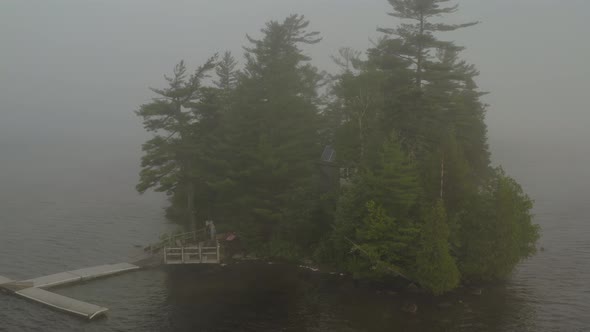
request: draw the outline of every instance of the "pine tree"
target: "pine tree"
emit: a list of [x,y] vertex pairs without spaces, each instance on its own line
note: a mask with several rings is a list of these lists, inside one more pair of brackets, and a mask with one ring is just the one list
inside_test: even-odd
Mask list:
[[231,53],[232,52],[226,51],[218,63],[215,69],[217,79],[214,83],[220,93],[221,101],[224,105],[223,109],[226,110],[230,107],[232,93],[233,93],[236,87],[238,80],[239,72],[236,68],[238,63]]
[[[447,74],[452,70],[441,56],[444,52],[455,53],[463,49],[452,42],[439,40],[436,35],[441,32],[453,31],[478,24],[474,22],[459,24],[451,24],[436,22],[436,18],[456,12],[458,5],[444,6],[450,0],[388,0],[394,11],[388,15],[401,19],[402,23],[394,28],[380,28],[379,31],[385,33],[386,37],[378,46],[382,52],[387,52],[390,57],[394,57],[399,59],[398,65],[412,71],[413,88],[409,86],[402,90],[398,89],[397,96],[390,98],[391,106],[388,111],[389,122],[398,132],[404,136],[404,145],[411,155],[416,155],[419,159],[432,150],[434,145],[449,128],[447,113],[452,111],[449,107],[448,96],[434,93],[434,84],[449,84],[456,79],[463,80],[468,78]],[[452,73],[457,74],[458,70]]]
[[361,176],[360,185],[366,196],[367,200],[373,200],[380,204],[393,216],[397,218],[407,218],[412,208],[415,207],[421,195],[420,184],[418,180],[418,173],[413,165],[402,150],[397,134],[392,133],[388,139],[383,143],[379,157],[375,165],[369,169],[363,170]]
[[433,152],[424,164],[425,168],[421,175],[427,199],[430,201],[443,200],[448,213],[452,215],[466,208],[465,202],[468,197],[477,193],[477,182],[460,146],[456,139],[456,135],[454,130],[450,130],[447,134],[441,141],[437,150]]
[[[234,150],[231,177],[234,183],[233,196],[241,212],[240,216],[244,238],[255,246],[264,246],[267,250],[272,240],[274,249],[292,243],[304,243],[315,235],[306,228],[310,221],[311,208],[318,198],[314,192],[315,161],[319,158],[322,149],[318,144],[318,131],[317,86],[321,77],[317,70],[309,64],[309,59],[298,47],[302,44],[315,44],[320,41],[316,32],[306,32],[309,22],[299,15],[291,15],[282,22],[270,21],[262,31],[262,40],[247,37],[252,46],[246,48],[246,66],[236,89],[234,105],[230,113],[228,134]],[[282,247],[275,252],[285,252]]]
[[414,243],[419,232],[419,228],[415,222],[408,220],[398,220],[385,211],[384,208],[373,201],[369,201],[366,207],[368,215],[364,218],[363,223],[357,230],[357,234],[356,238],[367,259],[373,272],[365,271],[365,274],[376,276],[385,275],[400,275],[404,276],[413,266],[415,251],[415,247]]
[[[421,194],[418,173],[402,150],[396,135],[392,134],[383,144],[379,156],[371,168],[362,169],[349,186],[344,187],[338,205],[335,223],[335,231],[332,241],[336,253],[332,253],[341,266],[351,269],[358,275],[374,278],[386,275],[396,275],[412,269],[415,252],[414,242],[418,233],[418,226],[413,211],[417,207]],[[352,256],[341,253],[350,251],[351,242],[341,240],[348,239],[356,243],[363,252],[359,255]]]
[[425,288],[429,290],[436,295],[441,294],[453,289],[459,284],[460,278],[460,274],[454,259],[451,255],[448,241],[450,236],[447,222],[447,218],[444,206],[442,201],[438,201],[433,207],[427,208],[424,214],[424,220],[421,226],[415,265],[413,275],[418,282]]
[[397,36],[402,42],[396,56],[409,60],[414,65],[415,71],[415,84],[420,89],[423,85],[424,81],[430,78],[427,72],[428,67],[432,64],[432,49],[448,48],[459,49],[451,42],[439,41],[434,34],[441,32],[447,32],[475,25],[477,22],[458,24],[434,23],[432,19],[446,14],[450,14],[457,11],[458,5],[444,7],[443,5],[451,0],[388,0],[394,11],[388,15],[407,21],[412,23],[402,23],[396,28],[383,28],[379,30],[385,33]]
[[152,102],[141,106],[137,114],[142,117],[144,126],[147,131],[154,133],[154,137],[143,145],[142,169],[140,175],[140,181],[136,189],[142,193],[153,187],[156,191],[165,192],[170,196],[182,193],[186,199],[183,205],[185,225],[193,228],[196,222],[194,205],[195,199],[195,188],[193,172],[194,163],[193,144],[193,124],[198,121],[191,110],[192,106],[202,98],[203,89],[201,82],[214,66],[215,59],[211,58],[203,65],[198,68],[192,75],[188,76],[186,67],[183,61],[175,66],[172,77],[165,77],[168,83],[168,87],[163,89],[150,89],[159,96],[154,98]]
[[[386,77],[374,68],[365,67],[362,61],[357,58],[338,60],[345,68],[342,74],[337,77],[337,81],[332,88],[332,92],[336,97],[332,103],[330,116],[337,116],[338,120],[335,125],[339,127],[334,130],[337,147],[340,156],[351,166],[362,167],[371,157],[370,144],[381,144],[384,135],[381,133],[380,118],[383,106],[383,83]],[[350,56],[352,51],[343,51],[343,57]],[[360,70],[357,74],[352,71],[351,66]]]

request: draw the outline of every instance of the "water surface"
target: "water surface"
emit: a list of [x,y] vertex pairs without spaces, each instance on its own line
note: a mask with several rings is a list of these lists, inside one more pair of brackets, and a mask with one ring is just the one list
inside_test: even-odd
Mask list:
[[[584,331],[590,327],[590,289],[587,284],[590,279],[590,228],[586,217],[590,181],[585,174],[583,165],[588,163],[582,157],[565,174],[557,171],[558,162],[544,159],[539,151],[497,141],[495,155],[524,185],[536,202],[536,220],[543,228],[542,246],[545,250],[519,266],[509,282],[485,289],[480,297],[462,291],[442,298],[381,294],[361,288],[354,288],[347,278],[278,265],[239,265],[222,268],[156,269],[136,272],[55,290],[62,294],[110,308],[108,318],[90,323],[11,296],[0,294],[0,331],[378,331]],[[84,267],[128,260],[138,252],[134,245],[149,243],[167,228],[163,215],[164,197],[154,194],[138,196],[133,189],[137,179],[140,141],[121,145],[115,139],[92,140],[74,140],[51,136],[33,140],[18,139],[13,136],[0,139],[0,275],[16,279],[34,277]],[[400,310],[406,301],[415,301],[420,309],[414,316]]]

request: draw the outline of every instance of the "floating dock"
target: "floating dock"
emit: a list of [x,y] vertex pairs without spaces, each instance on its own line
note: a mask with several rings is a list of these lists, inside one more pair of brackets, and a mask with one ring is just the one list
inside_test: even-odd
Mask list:
[[8,291],[14,294],[59,310],[77,315],[91,320],[106,313],[108,309],[103,307],[83,302],[44,290],[46,288],[60,286],[94,279],[131,271],[141,268],[137,265],[126,263],[120,263],[118,264],[110,264],[64,272],[32,279],[20,281],[14,281],[5,277],[0,276],[0,288]]
[[109,309],[92,304],[87,303],[43,290],[43,289],[32,287],[20,291],[16,291],[15,294],[28,299],[48,306],[52,308],[80,316],[91,320],[104,314],[109,310]]
[[[150,254],[133,264],[128,263],[110,264],[64,272],[26,280],[16,281],[0,275],[0,289],[41,304],[91,320],[106,313],[109,309],[96,305],[87,303],[50,292],[44,289],[58,286],[62,286],[140,269],[142,267],[150,266],[159,258],[163,258],[164,264],[170,265],[181,264],[217,264],[221,263],[220,245],[218,240],[206,240],[207,234],[204,230],[200,230],[171,236],[158,243],[144,249]],[[163,256],[155,255],[163,249]]]
[[12,280],[2,276],[0,276],[0,285],[7,283],[12,282]]
[[75,283],[108,276],[121,273],[139,269],[141,267],[128,263],[121,263],[117,264],[111,264],[75,270],[41,277],[22,281],[24,283],[31,283],[33,288],[47,288]]

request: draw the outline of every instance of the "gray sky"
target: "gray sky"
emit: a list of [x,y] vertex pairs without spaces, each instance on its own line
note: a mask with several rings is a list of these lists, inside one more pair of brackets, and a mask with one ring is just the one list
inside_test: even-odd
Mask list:
[[[266,20],[283,18],[290,13],[302,13],[312,21],[311,28],[322,33],[324,41],[309,50],[319,68],[330,71],[335,69],[329,57],[342,45],[364,50],[369,46],[369,38],[377,37],[376,26],[394,26],[397,21],[385,14],[390,8],[386,0],[160,0],[59,0],[43,1],[1,0],[0,9],[0,141],[32,134],[60,136],[65,139],[107,140],[135,145],[141,141],[140,119],[131,112],[152,96],[147,86],[162,86],[162,74],[167,74],[178,60],[185,59],[192,68],[217,51],[231,50],[241,57],[246,33],[256,36]],[[492,143],[505,144],[509,140],[549,142],[583,140],[590,117],[586,114],[590,89],[590,40],[586,35],[590,1],[584,0],[462,0],[460,13],[453,16],[458,20],[480,20],[482,25],[445,36],[467,47],[464,56],[481,70],[480,87],[492,93],[485,99],[491,106],[487,115]]]

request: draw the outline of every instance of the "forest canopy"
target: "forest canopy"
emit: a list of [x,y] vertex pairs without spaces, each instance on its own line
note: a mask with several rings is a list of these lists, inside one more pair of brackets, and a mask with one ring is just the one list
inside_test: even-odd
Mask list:
[[310,259],[346,270],[359,278],[378,279],[394,275],[412,280],[433,293],[442,294],[464,282],[497,280],[507,277],[521,260],[533,254],[540,233],[531,216],[532,202],[520,185],[500,168],[492,168],[485,121],[486,106],[476,82],[478,70],[461,58],[462,47],[442,38],[452,31],[470,27],[478,22],[448,23],[459,7],[446,0],[390,0],[392,26],[379,28],[380,38],[364,52],[343,47],[334,59],[341,71],[331,76],[316,68],[303,49],[321,42],[321,36],[304,16],[296,15],[264,24],[259,38],[248,36],[241,61],[229,52],[212,56],[191,72],[182,61],[175,66],[164,87],[151,89],[156,97],[136,111],[153,137],[144,144],[138,191],[154,190],[166,193],[170,200],[167,216],[189,230],[212,218],[221,230],[237,231],[247,250],[260,256],[293,260]]

